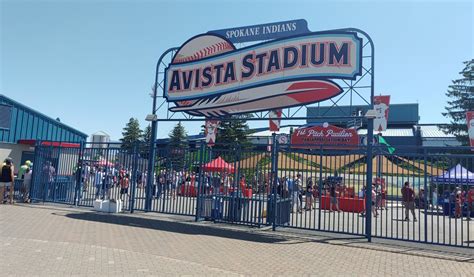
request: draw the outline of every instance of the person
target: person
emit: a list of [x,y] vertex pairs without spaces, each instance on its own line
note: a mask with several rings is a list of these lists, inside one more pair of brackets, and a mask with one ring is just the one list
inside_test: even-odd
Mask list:
[[433,187],[432,196],[432,200],[431,207],[432,211],[435,207],[437,211],[439,209],[438,204],[438,194],[437,187]]
[[24,180],[22,179],[24,179],[24,175],[27,169],[29,169],[31,164],[31,161],[27,160],[26,162],[25,160],[25,164],[21,165],[18,171],[18,176],[17,174],[18,179]]
[[298,192],[296,186],[295,187],[294,177],[288,177],[287,180],[287,185],[288,189],[291,199],[291,213],[294,213],[295,211],[295,207],[297,206],[298,196]]
[[94,184],[96,189],[95,198],[95,199],[99,199],[100,195],[101,189],[103,186],[104,178],[104,174],[101,168],[99,167],[97,167],[94,172]]
[[13,200],[14,180],[14,165],[12,159],[9,157],[4,160],[4,164],[2,165],[0,179],[0,204],[4,204],[4,196],[6,188],[9,187],[9,194],[10,204],[13,204]]
[[23,201],[24,203],[28,203],[30,202],[29,191],[30,193],[30,188],[32,177],[32,171],[29,166],[25,172],[23,176],[22,192],[23,196]]
[[294,182],[295,190],[296,188],[297,200],[297,211],[301,213],[302,211],[302,196],[304,191],[303,188],[303,184],[301,179],[301,175],[302,174],[298,173]]
[[229,174],[225,172],[224,175],[223,186],[224,192],[223,190],[224,195],[228,195],[228,194],[230,191],[231,183]]
[[337,211],[340,212],[341,212],[338,201],[337,196],[337,189],[336,184],[332,184],[330,187],[330,192],[329,190],[330,198],[330,212],[332,212],[334,211],[333,208],[335,206]]
[[120,178],[120,194],[122,201],[125,199],[122,199],[125,194],[129,195],[128,194],[129,182],[129,175],[128,173],[126,174]]
[[156,198],[159,199],[160,199],[163,191],[163,189],[165,185],[165,177],[164,170],[160,170],[159,174],[157,176],[158,180],[157,185]]
[[312,210],[313,200],[312,202],[313,192],[313,182],[310,176],[309,178],[308,176],[307,181],[306,190],[305,194],[306,198],[305,206],[305,210],[309,211]]
[[[365,195],[366,188],[364,184],[363,186],[359,192],[358,191],[358,196],[361,200],[362,199],[366,196]],[[360,214],[360,216],[365,216],[365,208]]]
[[412,188],[410,188],[410,184],[407,180],[404,184],[404,186],[401,190],[402,196],[402,203],[405,209],[405,220],[409,222],[409,212],[410,210],[412,214],[415,222],[417,221],[415,213],[415,203],[414,205],[415,194]]
[[474,186],[472,187],[471,187],[467,194],[466,198],[467,206],[467,220],[470,221],[471,219],[471,215],[474,214]]
[[246,183],[245,176],[241,176],[239,184],[241,192],[243,193],[245,191],[246,187]]
[[375,184],[375,188],[376,198],[375,203],[376,209],[383,209],[382,204],[382,189],[381,184]]
[[425,208],[426,203],[425,202],[425,193],[424,189],[420,189],[419,194],[419,207],[421,208]]
[[45,193],[41,196],[46,197],[46,196],[49,191],[49,197],[53,199],[54,189],[52,186],[54,182],[54,178],[56,174],[56,171],[54,167],[51,162],[52,161],[48,161],[44,164],[46,165],[43,167],[42,177],[43,185],[43,189],[42,193]]
[[455,194],[455,218],[460,218],[462,215],[462,200],[461,191],[457,190]]
[[377,208],[377,199],[378,201],[377,193],[375,188],[372,188],[371,197],[372,204],[371,206],[371,210],[374,217],[377,217],[378,215]]

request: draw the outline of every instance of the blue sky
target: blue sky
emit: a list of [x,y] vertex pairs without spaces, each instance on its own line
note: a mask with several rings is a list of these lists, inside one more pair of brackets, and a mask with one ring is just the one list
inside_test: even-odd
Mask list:
[[[392,103],[419,103],[421,123],[448,122],[441,114],[447,100],[444,94],[452,79],[457,78],[463,61],[474,58],[474,5],[472,1],[412,1],[408,2],[390,1],[202,1],[75,1],[17,1],[1,0],[1,24],[0,93],[10,97],[89,134],[102,130],[110,134],[113,139],[119,139],[123,127],[130,117],[137,117],[145,127],[144,117],[151,112],[152,100],[149,95],[154,79],[155,64],[162,52],[171,47],[180,45],[194,35],[217,29],[303,18],[307,20],[310,31],[315,31],[347,27],[361,28],[369,34],[376,44],[376,94],[390,94]],[[160,123],[158,137],[165,137],[174,123]],[[201,123],[185,123],[189,134],[199,132]],[[267,122],[252,124],[266,126]]]

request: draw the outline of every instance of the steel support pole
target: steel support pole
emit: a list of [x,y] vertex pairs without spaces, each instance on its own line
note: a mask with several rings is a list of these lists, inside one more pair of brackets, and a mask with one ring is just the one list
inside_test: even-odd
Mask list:
[[[146,196],[145,209],[146,212],[149,212],[151,210],[152,202],[152,190],[154,179],[155,156],[156,148],[156,143],[157,121],[155,120],[150,124],[152,124],[151,131],[151,136],[149,148],[149,152],[147,172]],[[156,104],[156,100],[154,100],[155,105]],[[156,94],[156,90],[155,88],[155,92]]]
[[276,138],[276,133],[272,133],[272,175],[273,179],[272,181],[273,185],[271,190],[272,194],[271,196],[272,198],[273,212],[272,217],[273,215],[272,224],[272,230],[274,231],[276,230],[277,220],[277,196],[278,174],[278,164],[277,166],[278,160],[278,142]]
[[366,232],[366,236],[369,243],[372,239],[372,233],[371,231],[372,223],[372,174],[373,168],[372,163],[373,153],[373,127],[374,119],[369,117],[368,122],[367,147],[367,172],[366,203],[366,222],[365,226]]

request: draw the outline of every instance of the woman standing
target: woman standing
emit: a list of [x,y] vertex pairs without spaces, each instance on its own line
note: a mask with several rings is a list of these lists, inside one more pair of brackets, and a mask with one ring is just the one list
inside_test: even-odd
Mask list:
[[14,181],[14,166],[11,158],[6,158],[3,165],[1,169],[0,182],[0,204],[3,204],[4,200],[4,194],[7,186],[11,187],[10,188],[10,192],[9,196],[10,200],[10,204],[13,204]]

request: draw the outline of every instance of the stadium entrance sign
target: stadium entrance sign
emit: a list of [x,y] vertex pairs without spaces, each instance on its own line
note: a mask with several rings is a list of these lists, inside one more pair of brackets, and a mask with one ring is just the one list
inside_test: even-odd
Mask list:
[[297,106],[324,101],[342,93],[343,89],[332,80],[343,79],[355,80],[362,73],[362,40],[355,32],[339,31],[325,31],[323,32],[311,32],[275,39],[247,47],[237,49],[232,42],[225,37],[217,34],[204,34],[193,37],[180,47],[165,70],[164,96],[168,102],[174,102],[175,106],[169,109],[174,112],[183,112],[193,115],[212,117],[219,117],[227,115],[263,111]]

